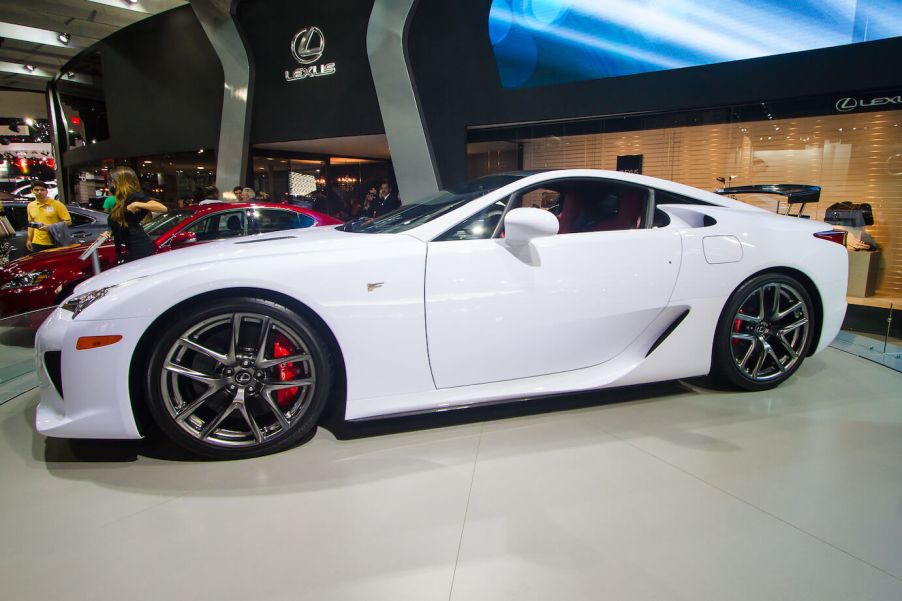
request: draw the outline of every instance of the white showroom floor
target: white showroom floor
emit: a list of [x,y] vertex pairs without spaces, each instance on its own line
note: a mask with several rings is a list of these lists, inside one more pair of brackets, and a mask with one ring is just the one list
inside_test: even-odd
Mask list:
[[249,599],[254,600],[530,600],[853,601],[902,599],[902,374],[830,348],[806,363],[794,379],[773,392],[750,394],[711,391],[680,383],[561,401],[569,410],[531,415],[521,410],[492,413],[493,420],[341,440],[322,429],[310,443],[276,456],[232,463],[195,462],[144,443],[65,442],[45,439],[33,432],[34,391],[0,406],[0,598],[12,601],[39,600]]

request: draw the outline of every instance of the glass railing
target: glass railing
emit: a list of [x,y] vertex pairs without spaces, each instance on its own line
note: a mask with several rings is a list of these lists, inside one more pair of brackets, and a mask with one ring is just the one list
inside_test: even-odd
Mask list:
[[40,325],[56,307],[50,307],[10,317],[0,319],[0,404],[5,402],[37,386],[35,370],[34,347],[35,335]]
[[831,346],[881,364],[902,372],[902,312],[898,303],[887,301],[872,301],[870,305],[862,305],[850,304],[841,331]]

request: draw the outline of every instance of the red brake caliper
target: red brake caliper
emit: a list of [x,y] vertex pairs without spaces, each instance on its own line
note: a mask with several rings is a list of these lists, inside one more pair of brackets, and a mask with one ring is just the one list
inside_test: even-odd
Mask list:
[[[742,325],[742,319],[736,318],[733,325],[733,332],[736,333],[740,332]],[[735,338],[731,340],[731,345],[736,345],[739,341]]]
[[[297,350],[290,340],[282,334],[277,334],[274,339],[273,358],[285,357],[297,354]],[[301,370],[295,363],[287,363],[278,366],[279,381],[290,381],[296,379],[301,374]],[[276,390],[276,399],[279,406],[284,408],[290,405],[299,391],[298,387]]]

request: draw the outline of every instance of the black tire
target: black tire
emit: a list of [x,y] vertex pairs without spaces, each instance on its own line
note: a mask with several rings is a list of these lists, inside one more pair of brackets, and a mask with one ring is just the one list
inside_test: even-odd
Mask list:
[[267,300],[236,297],[211,301],[183,313],[156,337],[145,381],[147,404],[155,423],[165,435],[190,452],[214,459],[236,459],[254,457],[282,451],[297,444],[314,430],[327,402],[332,384],[333,364],[328,344],[307,320],[280,304]]
[[711,375],[720,381],[745,390],[756,391],[772,389],[787,379],[799,368],[808,352],[816,327],[813,303],[805,287],[793,277],[778,273],[765,273],[752,278],[744,283],[731,295],[719,319],[714,338]]

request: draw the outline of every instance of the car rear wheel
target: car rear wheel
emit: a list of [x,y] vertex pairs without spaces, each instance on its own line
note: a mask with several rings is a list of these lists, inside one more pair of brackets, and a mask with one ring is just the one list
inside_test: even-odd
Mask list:
[[755,277],[739,287],[729,300],[720,318],[713,347],[713,374],[720,379],[746,390],[765,390],[773,388],[791,376],[800,366],[808,352],[814,333],[813,306],[810,296],[802,284],[790,276],[771,273]]
[[328,397],[332,379],[332,367],[327,345],[312,325],[284,306],[267,300],[235,298],[214,301],[179,318],[166,329],[154,347],[146,382],[149,410],[160,429],[177,443],[192,452],[215,459],[229,459],[259,456],[283,450],[297,443],[314,429]]

